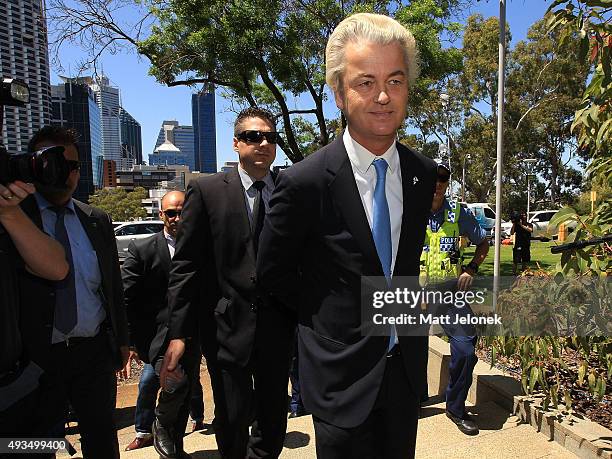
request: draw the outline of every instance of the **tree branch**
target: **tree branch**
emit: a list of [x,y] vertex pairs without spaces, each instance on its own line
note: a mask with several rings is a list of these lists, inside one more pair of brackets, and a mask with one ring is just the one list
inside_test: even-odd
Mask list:
[[546,100],[546,96],[538,102],[532,106],[522,115],[517,124],[514,130],[518,130],[522,122],[527,116],[531,111],[537,108],[542,104],[545,102],[551,101],[557,98],[558,97],[554,96]]
[[284,126],[288,145],[291,155],[287,155],[294,163],[300,161],[303,157],[301,150],[295,138],[289,114],[289,110],[283,95],[269,76],[264,62],[260,60],[256,62],[257,69],[263,82],[271,92],[275,98],[281,109]]

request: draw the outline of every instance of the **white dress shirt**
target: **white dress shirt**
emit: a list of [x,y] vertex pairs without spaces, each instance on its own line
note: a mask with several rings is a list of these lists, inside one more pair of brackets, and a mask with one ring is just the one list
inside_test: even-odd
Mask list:
[[385,192],[389,209],[391,229],[392,247],[392,258],[390,272],[393,273],[400,238],[403,209],[403,200],[402,181],[399,156],[395,141],[383,155],[377,156],[351,138],[348,128],[344,130],[343,140],[351,165],[355,180],[369,224],[371,230],[373,223],[373,207],[374,193],[377,177],[376,170],[372,163],[375,159],[384,158],[388,165],[385,184]]
[[175,253],[175,251],[176,239],[169,234],[166,230],[165,227],[163,230],[166,241],[168,246],[170,257],[172,259]]
[[[239,175],[243,186],[251,228],[253,228],[253,220],[252,222],[254,204],[257,193],[257,189],[253,185],[255,181],[239,164],[238,169]],[[269,200],[274,189],[275,184],[269,171],[266,176],[260,180],[264,181],[265,186],[262,190],[262,197],[264,201],[266,215],[269,210]]]

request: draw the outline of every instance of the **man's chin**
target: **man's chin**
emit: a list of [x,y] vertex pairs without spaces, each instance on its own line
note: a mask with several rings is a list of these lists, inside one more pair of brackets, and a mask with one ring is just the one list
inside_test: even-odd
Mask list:
[[41,195],[48,201],[54,203],[64,202],[69,200],[72,194],[70,188],[59,188],[36,184],[36,188],[37,192]]

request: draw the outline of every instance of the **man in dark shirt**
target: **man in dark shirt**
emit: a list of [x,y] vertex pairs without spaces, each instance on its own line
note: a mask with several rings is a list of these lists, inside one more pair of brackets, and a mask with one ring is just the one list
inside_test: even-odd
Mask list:
[[530,245],[531,235],[533,231],[533,225],[527,221],[527,214],[522,210],[518,219],[515,219],[511,230],[511,235],[515,233],[515,241],[513,251],[513,274],[516,275],[518,263],[522,263],[522,272],[526,269],[527,265],[530,261]]

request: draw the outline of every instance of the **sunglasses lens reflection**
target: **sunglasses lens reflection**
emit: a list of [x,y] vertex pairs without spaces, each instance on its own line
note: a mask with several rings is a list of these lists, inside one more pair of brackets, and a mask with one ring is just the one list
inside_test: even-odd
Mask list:
[[261,143],[264,137],[268,143],[273,144],[277,143],[278,137],[278,132],[267,132],[248,130],[242,133],[238,138],[245,140],[248,142],[257,143]]
[[165,215],[169,218],[174,218],[182,213],[181,212],[177,210],[171,209],[164,211]]

